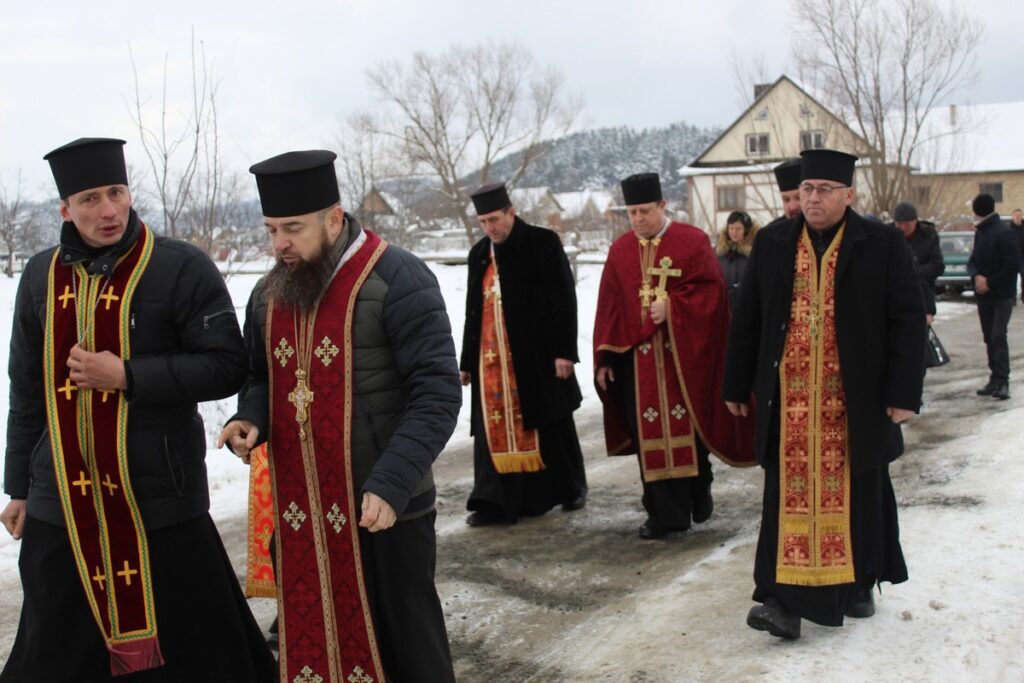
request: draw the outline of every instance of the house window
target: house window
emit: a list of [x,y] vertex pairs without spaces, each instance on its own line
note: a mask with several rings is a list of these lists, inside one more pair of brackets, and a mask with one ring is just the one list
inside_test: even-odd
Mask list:
[[999,203],[1003,201],[1003,183],[979,183],[979,194],[989,194],[994,198],[995,202]]
[[808,131],[801,131],[800,136],[800,147],[801,151],[811,149],[823,149],[825,146],[825,132],[821,130],[812,130]]
[[930,193],[931,187],[926,185],[920,185],[911,187],[911,193],[915,204],[919,206],[924,206],[928,204],[930,200]]
[[719,186],[717,189],[717,207],[719,211],[726,211],[737,210],[745,208],[745,194],[743,185],[737,186]]
[[748,156],[753,156],[766,155],[770,153],[769,133],[746,134],[746,147]]

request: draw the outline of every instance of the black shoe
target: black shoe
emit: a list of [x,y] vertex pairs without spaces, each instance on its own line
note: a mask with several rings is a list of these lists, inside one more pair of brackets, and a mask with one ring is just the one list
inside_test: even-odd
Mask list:
[[658,526],[652,524],[650,520],[647,520],[638,530],[638,534],[641,539],[648,540],[652,540],[664,538],[668,532],[666,528]]
[[507,523],[506,519],[503,515],[481,511],[474,511],[466,518],[466,522],[469,526],[478,527]]
[[991,396],[999,386],[999,384],[991,379],[983,388],[977,390],[976,394],[980,396]]
[[692,518],[694,523],[702,523],[708,520],[711,516],[714,508],[713,498],[709,490],[705,496],[694,499],[692,513]]
[[763,604],[752,607],[747,616],[747,625],[756,630],[766,631],[773,635],[781,638],[793,640],[800,637],[801,621],[799,616],[786,612],[782,606],[773,598],[767,598]]
[[568,512],[579,510],[585,507],[587,500],[585,493],[580,495],[575,499],[571,501],[562,503],[561,507],[563,511]]
[[869,618],[875,614],[875,607],[872,588],[859,590],[844,612],[845,616],[853,618]]
[[993,398],[1000,400],[1007,400],[1010,398],[1009,387],[1008,383],[1003,383],[998,385],[991,394]]

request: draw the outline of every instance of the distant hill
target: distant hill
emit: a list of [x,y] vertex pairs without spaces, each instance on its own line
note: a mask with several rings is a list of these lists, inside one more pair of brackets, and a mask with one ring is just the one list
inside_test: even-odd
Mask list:
[[[722,132],[717,128],[701,128],[680,122],[661,128],[635,129],[628,127],[602,128],[574,133],[546,143],[548,147],[538,160],[534,161],[517,185],[521,187],[547,186],[554,192],[617,187],[619,180],[631,174],[652,170],[660,173],[667,198],[674,199],[681,197],[684,183],[677,173],[678,169],[692,160]],[[495,179],[509,178],[520,164],[521,154],[516,152],[493,163],[490,176]]]

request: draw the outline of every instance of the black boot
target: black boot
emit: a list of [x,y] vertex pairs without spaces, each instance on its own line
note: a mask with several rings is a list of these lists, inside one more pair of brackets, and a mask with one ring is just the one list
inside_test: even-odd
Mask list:
[[853,618],[867,618],[875,615],[875,608],[872,588],[860,589],[845,610],[845,616]]
[[983,388],[977,390],[976,394],[980,396],[991,396],[998,387],[999,383],[994,380],[990,380]]
[[778,601],[771,597],[767,597],[763,604],[752,607],[748,613],[747,620],[747,625],[756,630],[766,631],[775,636],[787,639],[796,639],[800,637],[801,623],[800,617],[785,610]]
[[1006,400],[1010,398],[1009,387],[1008,383],[1001,383],[994,389],[991,395],[995,398],[999,400]]
[[697,497],[693,502],[692,517],[694,523],[702,523],[706,521],[711,517],[713,510],[713,499],[709,490],[705,495]]

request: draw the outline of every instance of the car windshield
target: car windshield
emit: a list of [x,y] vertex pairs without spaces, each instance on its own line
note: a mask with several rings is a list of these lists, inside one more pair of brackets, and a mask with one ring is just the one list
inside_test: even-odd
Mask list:
[[955,235],[941,236],[940,239],[941,250],[944,256],[969,256],[972,250],[973,244],[973,234]]

